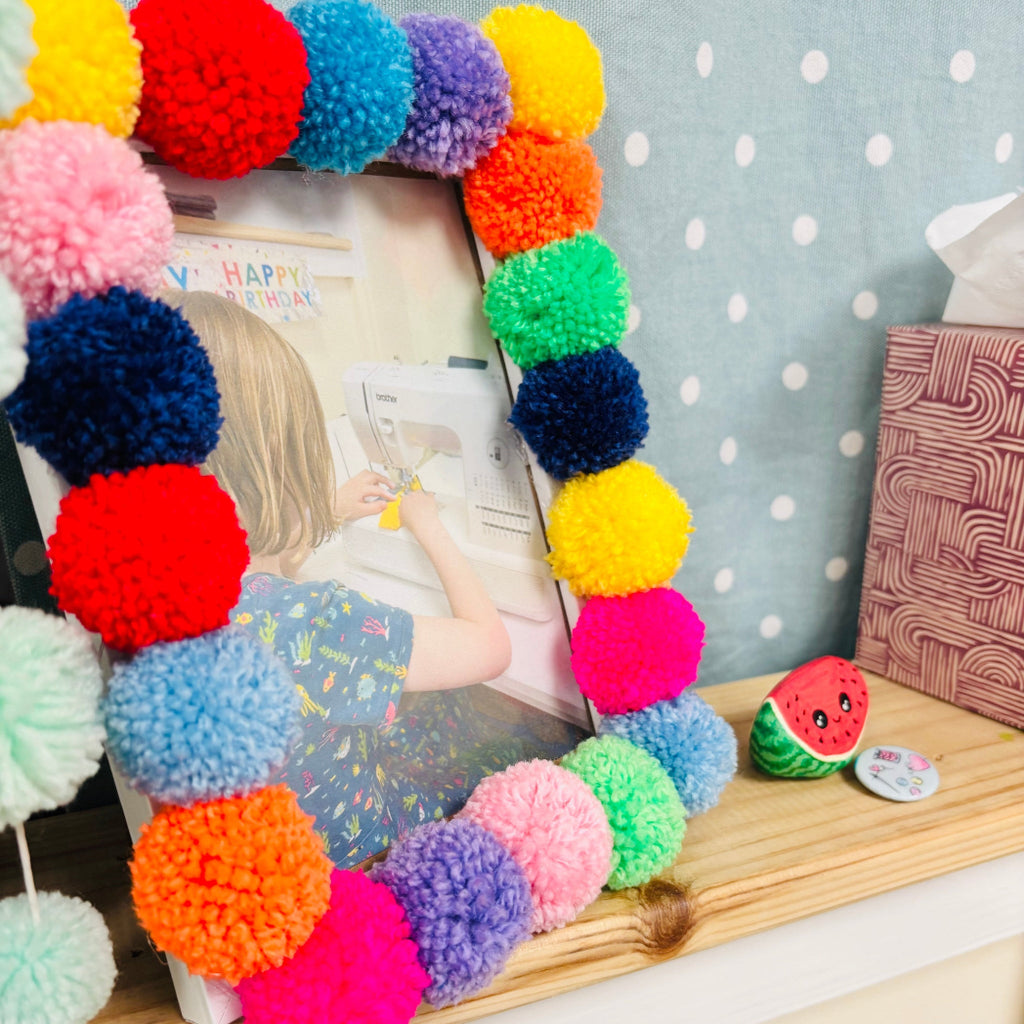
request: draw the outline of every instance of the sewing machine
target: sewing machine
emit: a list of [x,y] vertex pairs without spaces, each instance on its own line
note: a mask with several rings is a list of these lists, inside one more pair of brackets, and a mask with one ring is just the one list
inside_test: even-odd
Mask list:
[[[350,366],[342,376],[348,417],[333,430],[349,476],[368,465],[390,476],[398,486],[418,476],[423,486],[436,494],[445,526],[473,565],[499,608],[538,621],[547,621],[559,612],[545,557],[546,547],[524,459],[519,454],[516,436],[505,420],[511,408],[503,379],[487,366],[410,365],[362,362]],[[405,529],[396,533],[379,529],[376,516],[346,524],[346,552],[366,566],[437,588],[437,576],[422,551]],[[359,450],[353,453],[351,441],[353,434]]]

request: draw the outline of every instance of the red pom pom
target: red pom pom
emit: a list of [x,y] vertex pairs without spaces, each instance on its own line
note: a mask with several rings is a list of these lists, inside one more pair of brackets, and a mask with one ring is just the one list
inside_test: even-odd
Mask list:
[[600,714],[622,714],[642,709],[658,701],[674,698],[696,679],[706,628],[689,602],[673,589],[660,587],[623,596],[593,596],[583,608],[572,634],[572,667],[581,692],[592,701]]
[[95,474],[88,485],[72,489],[62,501],[54,535],[48,541],[52,573],[51,590],[61,609],[77,616],[86,628],[98,632],[108,646],[130,652],[157,641],[171,641],[195,636],[227,624],[229,614],[240,596],[240,579],[249,557],[244,530],[239,525],[233,502],[212,476],[203,475],[198,468],[175,465],[153,465],[105,477]]
[[136,134],[174,167],[193,176],[222,179],[244,175],[284,154],[297,135],[305,88],[309,82],[305,48],[297,29],[265,0],[206,0],[199,4],[183,4],[178,0],[142,0],[130,16],[137,38],[142,44],[143,88]]
[[471,225],[489,251],[498,259],[594,228],[601,208],[601,170],[590,147],[583,141],[551,142],[529,132],[510,132],[499,142],[491,153],[466,175],[464,182],[464,201]]

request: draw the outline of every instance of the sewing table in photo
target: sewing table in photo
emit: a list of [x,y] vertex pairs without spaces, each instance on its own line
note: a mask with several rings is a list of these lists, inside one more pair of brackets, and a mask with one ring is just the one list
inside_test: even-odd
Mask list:
[[[918,960],[930,961],[1024,931],[1024,733],[867,673],[872,706],[861,748],[894,743],[932,757],[942,780],[937,794],[917,803],[896,803],[869,794],[855,779],[852,766],[820,781],[766,778],[750,766],[746,743],[756,708],[781,674],[706,688],[700,692],[735,729],[740,744],[740,770],[716,808],[690,821],[679,861],[671,871],[641,888],[605,894],[567,926],[527,942],[515,952],[503,974],[479,996],[443,1010],[421,1009],[429,1024],[457,1024],[648,968],[647,978],[696,1007],[701,997],[686,970],[690,955],[715,956],[738,985],[759,983],[746,961],[762,962],[798,941],[811,962],[818,954],[807,936],[835,934],[834,958],[843,958],[843,913],[861,913],[870,929],[872,912],[884,914],[886,932],[913,927]],[[119,979],[110,1003],[95,1020],[109,1024],[169,1024],[180,1021],[168,971],[133,917],[129,887],[130,844],[119,806],[38,819],[27,826],[38,886],[85,897],[103,912],[114,939]],[[13,833],[0,835],[0,896],[21,891]],[[592,990],[592,1007],[610,1006],[608,999],[631,1002],[642,1015],[644,987]],[[583,1019],[568,1006],[554,1014],[541,1005],[530,1008],[535,1021]],[[900,923],[907,905],[925,914],[926,923]],[[778,939],[769,946],[751,946],[770,928]],[[786,940],[791,921],[812,930]],[[701,973],[711,979],[718,969],[707,959]],[[741,957],[745,962],[731,971],[730,960]],[[813,928],[831,920],[831,932]],[[591,1020],[612,1019],[591,1011]]]

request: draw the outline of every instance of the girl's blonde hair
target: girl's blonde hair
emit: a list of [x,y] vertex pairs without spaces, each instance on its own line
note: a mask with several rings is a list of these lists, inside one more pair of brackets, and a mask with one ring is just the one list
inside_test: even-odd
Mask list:
[[316,547],[331,535],[338,523],[334,515],[335,474],[322,408],[309,368],[300,354],[263,320],[228,299],[207,292],[166,292],[163,300],[180,310],[196,332],[213,365],[220,391],[223,422],[217,446],[205,466],[234,498],[252,555],[278,553],[300,546]]

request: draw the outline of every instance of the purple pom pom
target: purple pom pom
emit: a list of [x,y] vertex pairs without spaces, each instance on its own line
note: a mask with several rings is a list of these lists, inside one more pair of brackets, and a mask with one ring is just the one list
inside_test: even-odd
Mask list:
[[514,947],[528,937],[533,910],[527,878],[512,856],[490,832],[473,822],[459,819],[428,824],[416,829],[389,851],[386,861],[371,868],[370,877],[388,886],[404,909],[419,950],[420,963],[432,978],[424,997],[435,1007],[456,1003],[482,989],[500,972]]
[[446,176],[459,175],[470,169],[496,145],[511,118],[510,81],[494,44],[476,27],[456,17],[413,13],[399,23],[407,34],[413,58],[415,98],[403,135],[388,152],[389,159],[417,169]]

